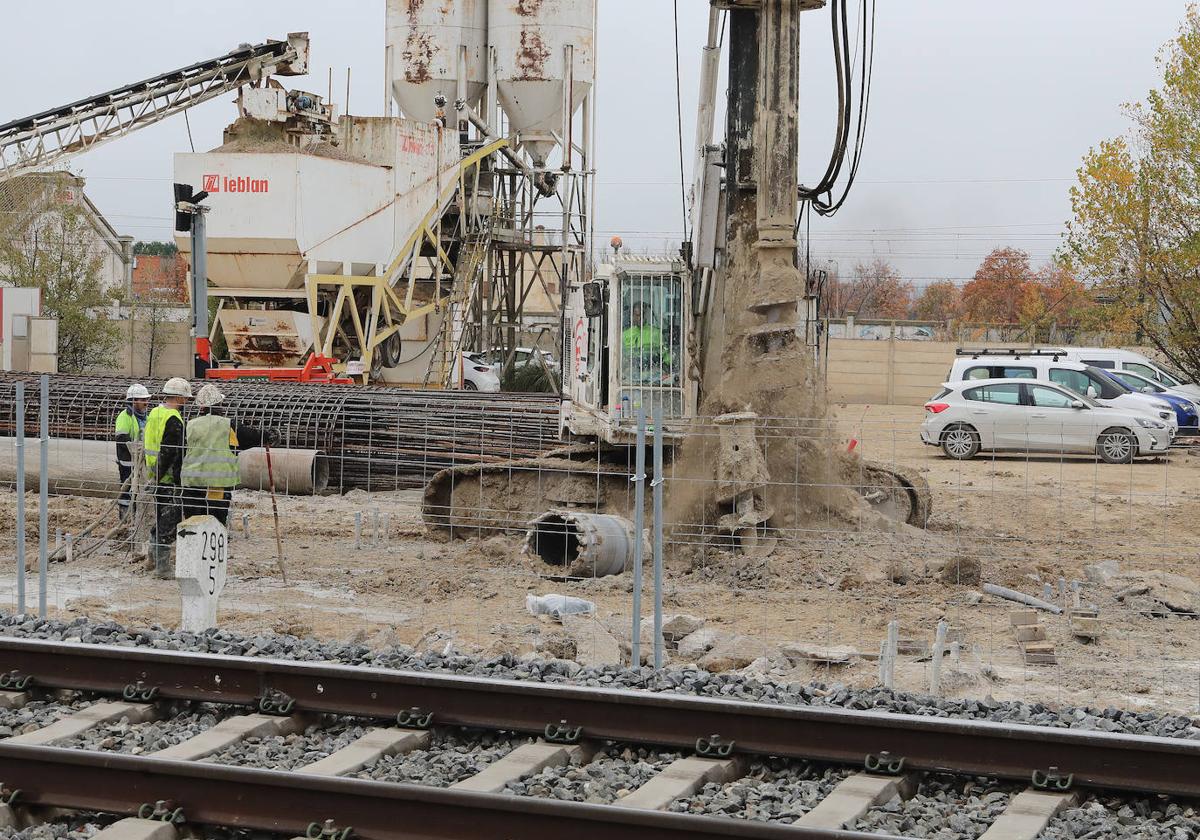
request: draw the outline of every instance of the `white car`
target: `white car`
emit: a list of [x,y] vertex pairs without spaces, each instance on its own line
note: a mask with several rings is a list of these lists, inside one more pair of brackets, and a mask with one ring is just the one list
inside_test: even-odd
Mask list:
[[1091,398],[1103,405],[1116,408],[1143,412],[1158,419],[1169,427],[1172,437],[1177,433],[1179,424],[1174,407],[1159,397],[1134,391],[1123,383],[1110,377],[1102,370],[1065,358],[1061,352],[1050,350],[989,350],[974,351],[959,350],[948,378],[952,381],[1000,378],[1030,378],[1044,380]]
[[499,392],[501,387],[499,378],[491,366],[479,358],[477,354],[467,353],[459,354],[458,365],[452,378],[453,387],[460,387],[464,390],[486,392]]
[[[558,367],[552,354],[547,351],[524,347],[518,347],[513,352],[513,365],[514,369],[520,368],[528,364],[538,364],[536,356],[540,354],[545,365],[550,371],[556,371]],[[499,376],[503,360],[503,351],[499,349],[494,349],[478,355],[492,366],[494,372]]]
[[1001,451],[1093,454],[1110,463],[1128,463],[1135,457],[1166,453],[1172,440],[1165,423],[1140,412],[1109,407],[1048,380],[1021,378],[995,378],[945,383],[941,392],[924,405],[926,413],[920,432],[923,444],[940,447],[949,458],[966,461],[982,451]]
[[1131,372],[1150,379],[1173,392],[1179,393],[1194,401],[1200,400],[1200,384],[1188,381],[1187,378],[1163,364],[1152,360],[1137,352],[1113,348],[1077,348],[1067,347],[1058,351],[1066,358],[1109,371]]

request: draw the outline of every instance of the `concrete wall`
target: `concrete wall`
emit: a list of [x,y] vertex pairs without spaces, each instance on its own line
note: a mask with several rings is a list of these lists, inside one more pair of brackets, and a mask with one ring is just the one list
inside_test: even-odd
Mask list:
[[[933,396],[950,371],[958,344],[953,342],[890,340],[867,340],[832,338],[828,342],[827,383],[829,401],[837,403],[921,405]],[[1025,347],[1029,345],[995,343],[985,345],[992,347]]]
[[[190,324],[176,321],[160,321],[153,327],[145,321],[125,319],[117,322],[121,330],[121,343],[116,363],[112,368],[92,370],[97,374],[134,377],[155,380],[163,380],[175,376],[191,377],[194,373],[193,352],[190,334]],[[152,375],[148,375],[149,365],[149,348],[152,329],[156,329],[163,348],[154,362]]]

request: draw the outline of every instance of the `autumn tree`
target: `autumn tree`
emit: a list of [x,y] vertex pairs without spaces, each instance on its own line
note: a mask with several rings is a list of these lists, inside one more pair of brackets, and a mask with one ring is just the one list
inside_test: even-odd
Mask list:
[[860,263],[855,266],[850,281],[836,281],[836,288],[832,290],[838,317],[852,314],[860,318],[891,319],[902,319],[906,317],[913,298],[913,287],[911,283],[903,280],[892,266],[884,260],[877,259],[869,263]]
[[962,309],[962,292],[958,285],[949,280],[939,280],[929,283],[915,302],[913,308],[913,317],[918,320],[945,322],[959,317]]
[[1026,297],[1027,287],[1035,278],[1027,252],[1012,248],[997,248],[987,255],[971,280],[962,289],[962,316],[971,321],[985,323],[1012,324],[1019,322],[1022,305]]
[[1200,13],[1194,5],[1189,7],[1178,37],[1167,45],[1159,59],[1163,80],[1161,88],[1151,91],[1145,102],[1126,108],[1132,122],[1128,135],[1103,141],[1085,156],[1070,194],[1073,215],[1060,256],[1062,263],[1091,278],[1135,328],[1176,366],[1194,378],[1200,378]]

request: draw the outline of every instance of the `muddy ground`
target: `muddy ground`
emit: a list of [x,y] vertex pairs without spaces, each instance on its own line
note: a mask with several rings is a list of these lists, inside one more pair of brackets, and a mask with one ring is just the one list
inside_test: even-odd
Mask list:
[[[832,446],[847,447],[852,438],[864,456],[919,469],[934,490],[933,515],[927,531],[901,526],[880,529],[873,517],[800,522],[765,556],[746,558],[707,547],[696,528],[675,527],[666,560],[665,612],[695,615],[721,634],[728,655],[708,660],[715,667],[746,667],[786,679],[817,679],[867,685],[877,682],[876,656],[890,620],[897,619],[916,652],[902,655],[896,670],[897,687],[918,691],[927,686],[929,663],[919,654],[944,619],[963,650],[942,678],[948,694],[1200,712],[1200,620],[1186,614],[1200,610],[1197,525],[1200,512],[1200,457],[1179,449],[1166,458],[1115,467],[1080,458],[1001,456],[955,463],[917,441],[920,408],[848,406],[840,409]],[[523,553],[519,536],[448,541],[426,532],[419,518],[419,492],[383,494],[281,499],[282,532],[290,585],[283,586],[277,573],[270,501],[264,493],[238,493],[230,574],[219,614],[223,625],[243,631],[272,631],[470,651],[587,655],[588,642],[607,639],[569,639],[560,625],[526,612],[527,594],[562,593],[594,601],[599,626],[628,637],[632,575],[584,581],[553,580],[551,569]],[[109,547],[85,559],[53,564],[48,580],[51,611],[134,623],[177,624],[180,608],[175,584],[153,580],[128,554]],[[1043,614],[1041,621],[1056,649],[1057,665],[1025,665],[1009,622],[1013,604],[980,593],[981,580],[1039,595],[1060,579],[1082,581],[1082,600],[1098,606],[1103,628],[1099,641],[1087,643],[1072,636],[1067,617]],[[50,504],[50,530],[77,533],[106,506],[99,500],[62,496]],[[808,662],[796,648],[845,646],[859,653],[843,666]],[[12,557],[14,497],[0,494],[0,549]],[[14,575],[0,575],[0,599],[15,606]],[[354,548],[354,512],[365,514],[363,548]],[[240,536],[242,512],[249,514],[249,540]],[[36,521],[30,524],[30,555],[36,556]],[[374,537],[375,511],[388,534]],[[36,578],[30,578],[30,601],[36,598]]]

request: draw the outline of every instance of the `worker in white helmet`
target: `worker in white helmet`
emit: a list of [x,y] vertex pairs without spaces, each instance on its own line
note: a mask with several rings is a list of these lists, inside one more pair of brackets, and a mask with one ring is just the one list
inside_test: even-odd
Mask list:
[[151,541],[155,575],[163,579],[172,578],[171,551],[176,539],[176,528],[182,517],[181,470],[185,447],[185,428],[181,412],[192,396],[191,384],[185,379],[177,377],[168,380],[162,388],[163,402],[149,413],[144,433],[145,458],[149,479],[154,487],[156,506],[156,520]]
[[227,526],[233,488],[239,483],[238,452],[240,448],[251,448],[275,442],[275,434],[236,424],[228,417],[223,404],[226,396],[212,383],[203,386],[195,397],[195,406],[199,415],[188,422],[186,430],[186,447],[181,474],[184,491],[184,517],[209,514]]
[[133,455],[130,450],[130,445],[140,443],[147,420],[148,404],[150,393],[142,384],[132,384],[125,393],[126,404],[115,418],[116,459],[120,484],[124,487],[118,499],[118,507],[121,520],[127,518],[131,503],[131,492],[134,488],[124,486],[131,478],[133,471]]

